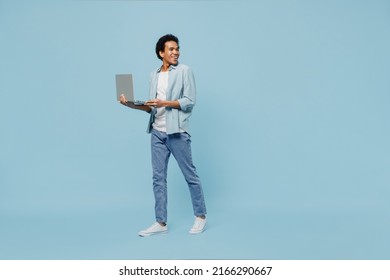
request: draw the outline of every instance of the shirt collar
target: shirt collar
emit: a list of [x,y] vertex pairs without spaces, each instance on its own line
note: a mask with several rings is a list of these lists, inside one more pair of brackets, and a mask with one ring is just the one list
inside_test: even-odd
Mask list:
[[[176,69],[179,64],[179,62],[175,65],[170,65],[169,67],[169,71],[174,70]],[[161,71],[162,65],[161,67],[157,69],[157,73],[160,73]]]

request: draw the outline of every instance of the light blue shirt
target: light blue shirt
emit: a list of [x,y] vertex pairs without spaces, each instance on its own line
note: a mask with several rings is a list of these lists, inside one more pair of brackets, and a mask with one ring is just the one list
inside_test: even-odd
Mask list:
[[[196,88],[194,76],[192,70],[186,65],[177,63],[177,65],[171,65],[169,69],[168,80],[168,85],[166,93],[166,99],[170,101],[178,100],[181,109],[170,108],[172,107],[166,107],[166,134],[172,134],[184,131],[188,133],[188,122],[196,101]],[[155,99],[157,94],[158,76],[161,71],[161,67],[152,72],[150,78],[150,88],[149,99]],[[148,125],[147,132],[150,133],[156,112],[158,111],[154,107],[150,113],[151,115]]]

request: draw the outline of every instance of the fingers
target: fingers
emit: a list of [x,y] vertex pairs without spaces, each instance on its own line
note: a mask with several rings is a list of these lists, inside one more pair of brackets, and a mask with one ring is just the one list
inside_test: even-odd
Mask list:
[[120,103],[125,104],[127,103],[127,101],[124,95],[125,94],[121,94],[119,98]]
[[152,100],[148,100],[150,101],[146,101],[145,104],[145,105],[150,106],[155,106],[155,102]]
[[159,107],[159,103],[160,105],[159,101],[161,100],[157,99],[153,99],[148,101],[147,102],[146,100],[145,105],[156,107]]

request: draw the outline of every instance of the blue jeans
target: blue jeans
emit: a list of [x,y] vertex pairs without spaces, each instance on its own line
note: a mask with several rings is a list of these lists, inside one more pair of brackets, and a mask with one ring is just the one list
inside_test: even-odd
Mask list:
[[153,180],[153,188],[155,200],[155,213],[156,221],[158,222],[167,223],[167,176],[168,162],[171,154],[174,156],[184,176],[189,188],[192,202],[193,210],[195,216],[201,216],[206,214],[206,210],[201,182],[197,174],[195,166],[193,164],[191,150],[191,142],[189,134],[185,133],[168,134],[152,129],[151,134],[151,148],[152,158]]

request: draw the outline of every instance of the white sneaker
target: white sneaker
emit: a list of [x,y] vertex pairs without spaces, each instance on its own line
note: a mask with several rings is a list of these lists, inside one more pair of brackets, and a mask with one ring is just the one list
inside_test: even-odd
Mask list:
[[166,233],[167,233],[168,229],[167,225],[163,226],[161,225],[157,222],[156,221],[153,225],[146,229],[139,232],[139,236],[144,237],[157,234]]
[[205,230],[206,222],[206,218],[204,219],[197,217],[196,217],[193,225],[189,232],[191,234],[197,234],[201,233]]

